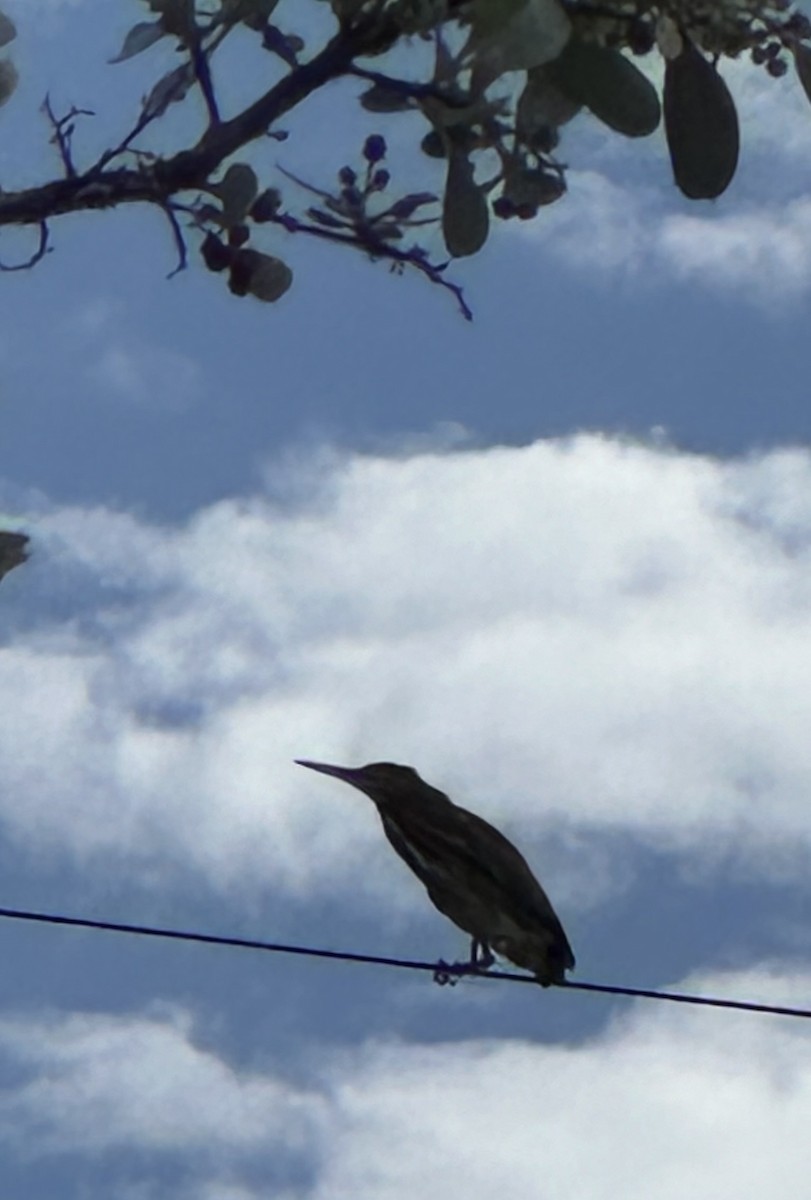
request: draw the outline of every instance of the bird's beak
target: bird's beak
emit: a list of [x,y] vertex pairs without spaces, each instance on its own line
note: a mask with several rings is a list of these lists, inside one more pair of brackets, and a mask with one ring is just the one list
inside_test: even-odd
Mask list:
[[358,788],[363,788],[363,769],[343,767],[306,760],[293,760],[296,764],[340,779]]

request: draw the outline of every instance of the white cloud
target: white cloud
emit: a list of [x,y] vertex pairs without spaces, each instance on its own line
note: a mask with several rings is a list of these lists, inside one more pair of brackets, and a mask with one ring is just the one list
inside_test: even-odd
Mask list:
[[620,275],[649,286],[664,280],[684,280],[749,298],[751,302],[768,307],[795,299],[811,288],[811,202],[805,196],[767,203],[720,201],[714,210],[673,211],[683,206],[663,204],[662,197],[640,185],[625,186],[596,171],[571,171],[571,192],[552,212],[543,215],[532,231],[551,253],[577,269],[597,276]]
[[[37,552],[14,596],[30,613],[49,604],[56,588],[74,596],[75,620],[67,625],[44,617],[1,650],[0,810],[8,835],[23,844],[60,850],[101,871],[191,870],[231,892],[271,885],[294,895],[358,897],[358,880],[388,903],[408,907],[423,901],[406,872],[394,869],[372,812],[356,793],[291,765],[295,756],[354,763],[384,758],[416,764],[425,777],[516,835],[562,899],[583,905],[619,882],[594,859],[603,836],[620,833],[679,856],[694,869],[730,859],[756,872],[805,877],[811,840],[809,728],[811,720],[805,649],[811,636],[811,455],[794,449],[731,463],[585,435],[568,441],[402,458],[334,457],[309,502],[233,501],[204,510],[185,528],[158,527],[107,510],[64,510],[43,516],[34,532]],[[545,838],[562,848],[544,857]]]
[[[213,1052],[193,1043],[191,1023],[181,1011],[171,1015],[140,1017],[84,1015],[0,1019],[0,1055],[24,1082],[0,1091],[0,1138],[13,1143],[30,1126],[38,1127],[37,1146],[43,1152],[77,1151],[87,1153],[134,1146],[159,1151],[255,1151],[282,1134],[291,1149],[313,1139],[309,1123],[318,1120],[319,1102],[274,1079],[232,1068]],[[189,1102],[194,1096],[205,1100],[197,1106]]]
[[671,216],[663,219],[659,233],[659,252],[676,277],[713,281],[717,287],[740,289],[757,281],[757,298],[762,302],[771,302],[777,298],[790,299],[808,290],[811,280],[811,200],[802,198],[787,202],[779,207],[754,209],[730,214],[715,220],[690,215]]
[[811,206],[806,198],[811,180],[811,107],[795,78],[777,81],[743,61],[723,64],[723,72],[737,103],[742,129],[741,166],[732,187],[715,203],[685,203],[674,187],[662,131],[643,143],[621,139],[588,118],[567,128],[564,157],[571,165],[569,194],[530,225],[514,227],[520,235],[533,237],[566,263],[593,274],[632,275],[636,283],[688,278],[712,289],[730,291],[763,306],[794,299],[811,288]]
[[[742,1200],[759,1200],[764,1195],[802,1195],[811,1165],[807,1131],[811,1113],[809,1029],[805,1022],[639,1002],[598,1036],[574,1044],[556,1045],[505,1039],[417,1045],[383,1041],[337,1050],[320,1047],[304,1086],[268,1072],[238,1070],[213,1050],[200,1048],[188,1020],[94,1015],[0,1019],[0,1063],[13,1074],[0,1099],[0,1134],[12,1156],[23,1146],[89,1159],[105,1151],[148,1150],[149,1170],[158,1174],[161,1155],[180,1156],[186,1184],[198,1180],[193,1194],[219,1200],[251,1196],[257,1173],[268,1183],[281,1158],[300,1167],[298,1184],[289,1192],[300,1200],[395,1200],[444,1190],[478,1200],[499,1192],[520,1200],[545,1194],[577,1200],[667,1200],[731,1194]],[[690,980],[690,984],[730,995],[755,994],[776,999],[808,998],[811,977],[754,971]],[[600,1002],[573,996],[572,1004]],[[545,997],[538,991],[539,1021]]]
[[132,404],[176,411],[188,407],[199,393],[203,375],[196,363],[185,355],[155,346],[114,344],[105,347],[97,361],[88,369],[87,377],[106,393]]
[[336,1134],[327,1165],[312,1195],[319,1200],[372,1196],[384,1200],[429,1193],[437,1178],[452,1179],[455,1192],[477,1200],[499,1192],[520,1200],[544,1194],[575,1200],[661,1200],[731,1194],[746,1200],[803,1189],[811,1158],[802,1130],[811,1112],[811,1076],[805,1064],[808,1030],[737,1019],[666,1013],[660,1011],[638,1011],[609,1033],[584,1045],[551,1047],[516,1042],[464,1043],[420,1049],[386,1046],[371,1049],[362,1065],[336,1091]]
[[88,362],[84,378],[106,397],[135,406],[172,411],[184,410],[198,398],[203,385],[202,373],[197,363],[189,356],[175,350],[149,343],[132,332],[125,307],[118,301],[97,299],[72,316],[66,324],[69,332],[83,343],[83,359]]

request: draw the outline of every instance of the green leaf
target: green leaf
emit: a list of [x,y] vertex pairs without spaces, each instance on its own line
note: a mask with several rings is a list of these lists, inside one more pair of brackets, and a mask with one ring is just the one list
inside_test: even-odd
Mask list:
[[258,223],[265,223],[273,219],[280,208],[282,203],[281,193],[275,188],[268,188],[259,194],[252,206],[249,214],[252,220]]
[[807,97],[811,100],[811,48],[797,41],[792,48],[793,52],[796,70],[798,77]]
[[144,101],[143,116],[152,119],[162,116],[170,104],[183,100],[197,79],[192,63],[185,63],[163,76],[153,88]]
[[553,83],[573,102],[588,107],[597,118],[614,130],[629,137],[648,136],[658,127],[661,117],[661,108],[655,88],[643,73],[618,50],[572,38],[557,59],[546,68]]
[[476,37],[480,39],[496,36],[510,23],[527,4],[527,0],[476,0],[472,16],[472,24]]
[[160,13],[162,25],[166,33],[176,37],[185,42],[195,23],[194,12],[194,3],[190,3],[190,0],[149,0],[150,10]]
[[236,163],[229,166],[223,179],[218,183],[211,185],[210,190],[219,197],[223,205],[223,222],[227,225],[235,224],[244,220],[258,193],[259,188],[256,173],[247,163]]
[[486,197],[474,179],[474,169],[464,150],[451,146],[449,150],[448,170],[444,196],[442,224],[444,239],[449,253],[454,257],[463,257],[475,254],[485,244],[489,226],[489,211]]
[[465,51],[473,55],[475,68],[486,73],[494,78],[507,71],[526,70],[552,60],[558,56],[571,35],[571,23],[559,0],[475,0],[471,21],[472,30]]
[[167,35],[161,20],[154,22],[145,22],[139,23],[132,27],[126,35],[121,49],[118,55],[108,61],[113,64],[126,60],[142,52]]
[[580,110],[581,104],[563,93],[553,80],[547,64],[531,69],[527,74],[527,82],[519,99],[516,112],[516,121],[518,129],[525,140],[529,140],[538,130],[546,128],[556,129],[570,121]]
[[11,61],[4,59],[0,61],[0,106],[4,105],[15,91],[19,78],[18,72]]
[[240,250],[235,254],[228,285],[233,293],[240,295],[251,294],[264,302],[275,302],[290,288],[293,278],[291,270],[281,259],[253,250]]
[[222,11],[223,18],[227,22],[242,22],[252,29],[258,31],[262,30],[272,14],[279,0],[223,0]]
[[685,196],[692,199],[711,199],[723,194],[734,176],[738,160],[740,139],[738,119],[734,101],[724,81],[715,68],[689,40],[685,39],[683,53],[665,63],[664,106],[666,136],[676,183]]
[[566,186],[560,174],[539,168],[530,168],[523,166],[510,171],[506,176],[502,195],[509,201],[515,215],[525,219],[535,215],[539,208],[555,202],[565,194]]
[[4,46],[11,42],[16,36],[16,27],[9,17],[0,10],[0,47]]
[[390,113],[407,111],[415,107],[415,101],[402,91],[392,89],[380,84],[375,84],[359,97],[360,104],[367,111],[377,113]]

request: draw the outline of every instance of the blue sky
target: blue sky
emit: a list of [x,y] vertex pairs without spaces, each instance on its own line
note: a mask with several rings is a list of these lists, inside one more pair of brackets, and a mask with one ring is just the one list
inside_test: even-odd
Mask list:
[[[811,109],[796,83],[739,66],[726,71],[743,113],[744,153],[737,181],[719,202],[692,206],[674,191],[662,138],[628,145],[583,117],[565,133],[571,193],[531,225],[499,225],[482,255],[452,268],[476,314],[471,326],[439,288],[281,233],[267,241],[296,271],[295,288],[275,307],[237,298],[197,265],[170,283],[171,239],[155,215],[131,210],[55,223],[53,252],[33,273],[2,276],[0,506],[33,534],[33,559],[1,584],[0,904],[421,958],[461,956],[466,944],[392,853],[362,796],[292,765],[296,756],[339,762],[402,761],[505,830],[532,861],[567,927],[583,980],[682,988],[809,1005],[811,469],[806,351],[811,289]],[[667,1200],[676,1195],[804,1193],[811,1086],[804,1024],[473,981],[449,990],[401,973],[6,923],[0,1006],[0,1135],[6,1196],[208,1200],[398,1200],[442,1188],[479,1200],[498,1187],[520,1200]],[[19,92],[4,109],[0,178],[9,189],[56,171],[38,109],[42,96],[99,110],[77,135],[90,149],[108,144],[171,53],[106,67],[142,5],[4,0],[18,27]],[[356,156],[369,126],[345,89],[312,102],[266,159],[319,183]],[[433,182],[408,145],[413,127],[379,119],[405,190]],[[244,43],[231,52],[228,103],[249,97],[268,64]],[[194,108],[170,114],[167,143],[194,128]],[[27,245],[3,231],[4,260]]]

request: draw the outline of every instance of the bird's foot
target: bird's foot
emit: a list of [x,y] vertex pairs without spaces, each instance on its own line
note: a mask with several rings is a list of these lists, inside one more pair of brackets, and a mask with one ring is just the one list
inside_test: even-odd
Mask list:
[[434,982],[441,986],[456,986],[463,972],[460,968],[464,968],[468,964],[460,964],[458,963],[450,964],[440,959],[437,964],[433,977]]
[[488,969],[495,960],[491,955],[460,962],[448,963],[441,959],[438,962],[433,977],[435,982],[442,986],[448,985],[455,986],[461,978],[467,975],[476,975]]

